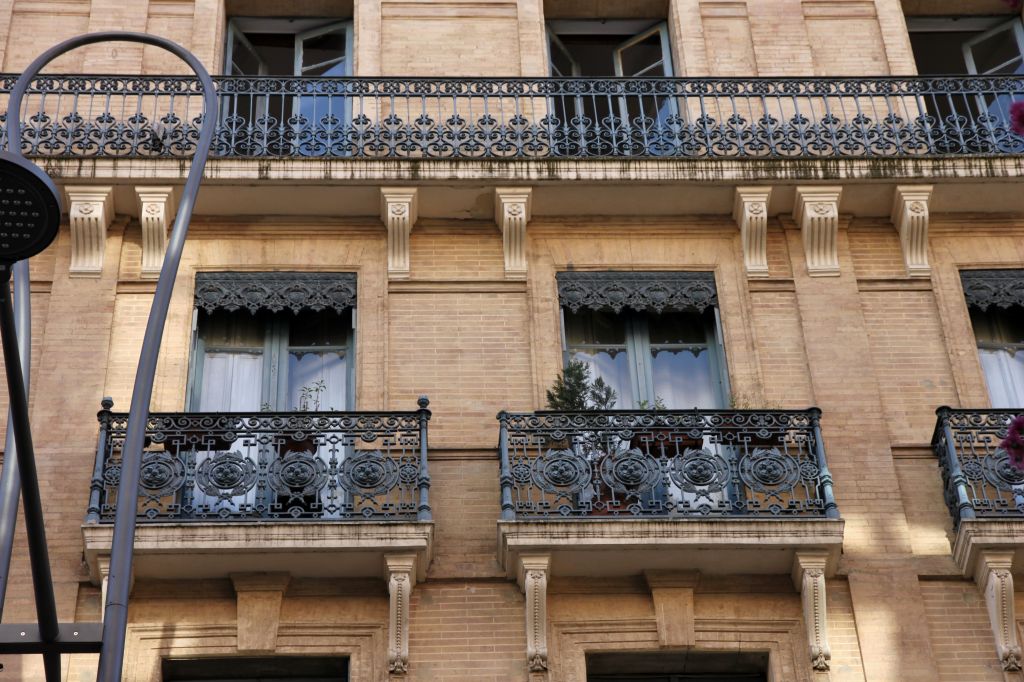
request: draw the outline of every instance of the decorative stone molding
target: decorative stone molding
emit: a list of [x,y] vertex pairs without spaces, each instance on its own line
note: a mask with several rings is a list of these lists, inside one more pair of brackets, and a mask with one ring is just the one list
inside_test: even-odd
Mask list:
[[233,311],[246,308],[251,314],[264,310],[275,312],[289,310],[296,314],[304,309],[316,311],[328,309],[340,312],[355,306],[357,282],[355,273],[245,272],[201,272],[196,274],[196,284],[194,305],[208,313],[218,310]]
[[506,278],[515,279],[525,279],[527,272],[526,247],[526,236],[527,224],[531,217],[532,188],[495,188],[495,221],[503,235],[505,271]]
[[825,578],[828,561],[828,553],[823,551],[800,551],[795,554],[792,575],[793,583],[802,596],[803,609],[812,666],[815,671],[829,671],[831,654],[828,638],[826,611],[826,591]]
[[740,230],[744,262],[748,277],[768,277],[768,271],[766,238],[768,214],[767,206],[772,191],[771,187],[737,187],[734,201],[733,216]]
[[237,648],[240,653],[271,653],[276,651],[281,607],[285,592],[290,581],[290,575],[286,572],[230,574],[237,598]]
[[796,197],[794,207],[794,220],[800,227],[802,233],[808,272],[810,276],[839,276],[838,247],[839,202],[842,188],[837,186],[825,187],[796,187]]
[[999,270],[970,270],[961,272],[961,281],[967,305],[976,307],[984,311],[993,305],[1004,309],[1014,305],[1024,305],[1024,269],[1003,269]]
[[381,187],[381,219],[387,228],[388,248],[388,273],[390,279],[407,279],[410,273],[409,240],[411,231],[418,219],[418,190],[414,188],[395,188]]
[[410,601],[413,586],[416,580],[416,556],[412,554],[389,555],[385,556],[390,601],[388,643],[388,669],[391,674],[404,676],[408,671],[408,638]]
[[659,645],[663,647],[673,647],[690,648],[696,645],[694,605],[694,592],[701,575],[696,571],[646,571],[645,576],[651,592],[657,622]]
[[1015,615],[1014,594],[1014,583],[1011,571],[1014,554],[1012,550],[988,550],[980,552],[975,570],[974,578],[985,599],[998,654],[1003,671],[1017,672],[1022,670],[1022,652],[1018,637]]
[[71,261],[69,271],[71,276],[82,277],[99,277],[102,271],[107,231],[114,216],[113,191],[112,186],[77,186],[66,188],[69,204],[69,220],[71,236]]
[[560,303],[575,312],[582,308],[597,310],[611,310],[617,313],[626,307],[638,311],[691,310],[701,311],[718,304],[714,276],[712,272],[584,272],[566,271],[556,273],[558,292]]
[[546,599],[547,586],[551,562],[550,554],[520,555],[517,578],[518,584],[525,595],[526,609],[527,662],[529,671],[535,673],[548,671]]
[[891,216],[892,223],[896,226],[900,237],[904,259],[908,275],[926,277],[930,275],[930,267],[928,259],[928,235],[929,209],[928,205],[933,188],[929,185],[896,186]]
[[157,278],[162,265],[168,238],[168,233],[174,213],[173,189],[170,185],[159,187],[135,187],[140,204],[140,223],[142,231],[142,253],[141,276],[145,278]]

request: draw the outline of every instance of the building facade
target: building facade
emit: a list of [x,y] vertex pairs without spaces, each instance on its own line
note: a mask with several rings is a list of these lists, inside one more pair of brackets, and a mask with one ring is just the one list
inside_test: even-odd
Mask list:
[[[218,126],[165,328],[144,460],[124,679],[134,682],[264,679],[512,682],[711,681],[955,682],[1022,679],[1014,581],[1024,546],[1024,478],[998,446],[1010,419],[1024,409],[1024,140],[1010,130],[1010,103],[1024,98],[1022,10],[999,0],[174,0],[10,0],[0,3],[0,64],[15,76],[44,48],[78,33],[121,29],[163,35],[193,51],[216,77],[221,111],[202,120],[201,98],[183,63],[156,48],[112,43],[81,48],[50,65],[25,103],[23,147],[61,186],[68,216],[57,241],[32,264],[32,413],[60,620],[100,621],[126,416],[145,321],[199,125]],[[35,620],[21,528],[2,622]],[[582,366],[591,377],[584,411],[566,412],[551,388]],[[4,657],[6,679],[42,679],[40,660]],[[65,656],[66,680],[95,680],[96,656]]]

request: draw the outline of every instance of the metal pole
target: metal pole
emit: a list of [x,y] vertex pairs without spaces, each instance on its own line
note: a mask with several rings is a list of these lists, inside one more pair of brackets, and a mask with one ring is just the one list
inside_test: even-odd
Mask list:
[[[10,409],[21,478],[24,482],[22,493],[37,615],[40,635],[44,642],[56,641],[60,633],[48,556],[45,531],[30,424],[26,389],[10,291],[11,270],[7,266],[0,268],[0,330],[10,403]],[[44,654],[44,668],[47,682],[60,682],[60,655],[56,653]]]
[[[206,70],[194,55],[170,40],[142,33],[112,31],[81,35],[67,40],[45,51],[28,66],[13,87],[8,104],[8,139],[19,141],[21,101],[32,79],[50,61],[70,50],[98,42],[115,41],[137,42],[162,48],[181,58],[194,71],[202,86],[204,103],[203,124],[167,247],[144,336],[133,392],[124,449],[108,581],[108,592],[103,629],[103,644],[99,665],[98,682],[120,682],[122,673],[136,516],[136,503],[144,437],[161,339],[175,279],[197,194],[213,138],[218,106],[213,82]],[[25,491],[22,496],[28,497],[24,454],[18,446]],[[20,144],[15,144],[8,151],[21,155]],[[34,530],[29,526],[30,548]],[[30,518],[26,511],[26,526]],[[52,598],[52,580],[49,585]]]
[[[2,617],[9,578],[21,485],[14,432],[10,426],[13,420],[9,408],[4,454],[4,465],[0,473],[0,617]],[[14,265],[14,299],[15,325],[27,400],[30,382],[31,334],[30,283],[28,260],[22,260]]]
[[428,409],[429,401],[425,395],[418,398],[419,436],[419,446],[420,450],[418,483],[419,499],[417,517],[417,521],[432,521],[432,515],[429,503],[429,494],[430,480],[428,466],[428,422],[432,413]]

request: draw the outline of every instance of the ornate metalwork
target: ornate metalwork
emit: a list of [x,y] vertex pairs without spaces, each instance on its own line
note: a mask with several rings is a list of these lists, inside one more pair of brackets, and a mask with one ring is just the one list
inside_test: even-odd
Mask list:
[[[586,158],[804,158],[1014,155],[1024,152],[1024,141],[1009,128],[1009,104],[1024,97],[1024,79],[1013,76],[969,76],[961,77],[827,78],[485,79],[225,77],[215,79],[221,103],[213,154],[220,157],[259,157],[497,159]],[[201,97],[197,81],[188,77],[49,75],[36,78],[26,102],[22,143],[25,154],[43,157],[111,157],[178,158],[194,154],[201,122]],[[15,76],[0,76],[0,96],[10,91]]]
[[610,516],[682,518],[687,517],[837,517],[818,426],[818,411],[625,411],[500,413],[503,518],[514,519]]
[[195,306],[209,313],[219,310],[233,311],[245,309],[252,313],[264,310],[275,312],[286,310],[297,313],[303,310],[321,311],[328,308],[339,313],[356,305],[356,275],[351,273],[251,272],[201,272],[196,274]]
[[1016,269],[1004,269],[1002,270],[973,270],[961,271],[961,280],[966,300],[969,306],[973,306],[985,311],[991,306],[996,306],[1004,309],[1014,305],[1024,306],[1024,270]]
[[638,311],[691,310],[701,311],[718,303],[713,273],[672,271],[668,272],[585,272],[565,271],[556,273],[560,303],[575,312],[582,308],[601,310],[609,309],[617,313],[626,307]]
[[[175,413],[151,413],[146,429],[147,449],[143,459],[138,505],[140,521],[327,519],[332,520],[429,520],[425,439],[429,413],[426,400],[421,398],[421,409],[413,412]],[[113,522],[116,505],[122,454],[128,415],[109,412],[109,400],[99,414],[101,432],[88,519],[94,522]]]
[[944,487],[944,496],[956,526],[963,519],[983,517],[1024,517],[1024,473],[1011,465],[1007,453],[998,446],[1005,437],[1008,423],[1022,411],[998,410],[968,410],[943,407],[939,409],[932,445],[941,465]]

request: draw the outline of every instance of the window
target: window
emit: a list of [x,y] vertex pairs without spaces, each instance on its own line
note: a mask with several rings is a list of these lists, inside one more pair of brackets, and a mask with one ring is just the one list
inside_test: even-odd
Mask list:
[[618,409],[665,409],[722,408],[728,403],[724,352],[720,342],[719,322],[715,305],[714,282],[712,273],[566,273],[558,273],[560,299],[562,304],[564,362],[579,360],[590,366],[592,377],[600,377],[616,391]]
[[1024,408],[1024,270],[977,270],[961,272],[961,278],[977,344],[979,356],[992,408]]
[[268,658],[237,657],[231,658],[166,659],[162,661],[162,681],[167,682],[296,682],[346,682],[348,678],[348,658],[310,657],[289,656]]
[[696,651],[692,652],[625,652],[591,653],[586,655],[587,682],[763,682],[767,681],[768,654],[764,652],[740,652],[720,653]]

